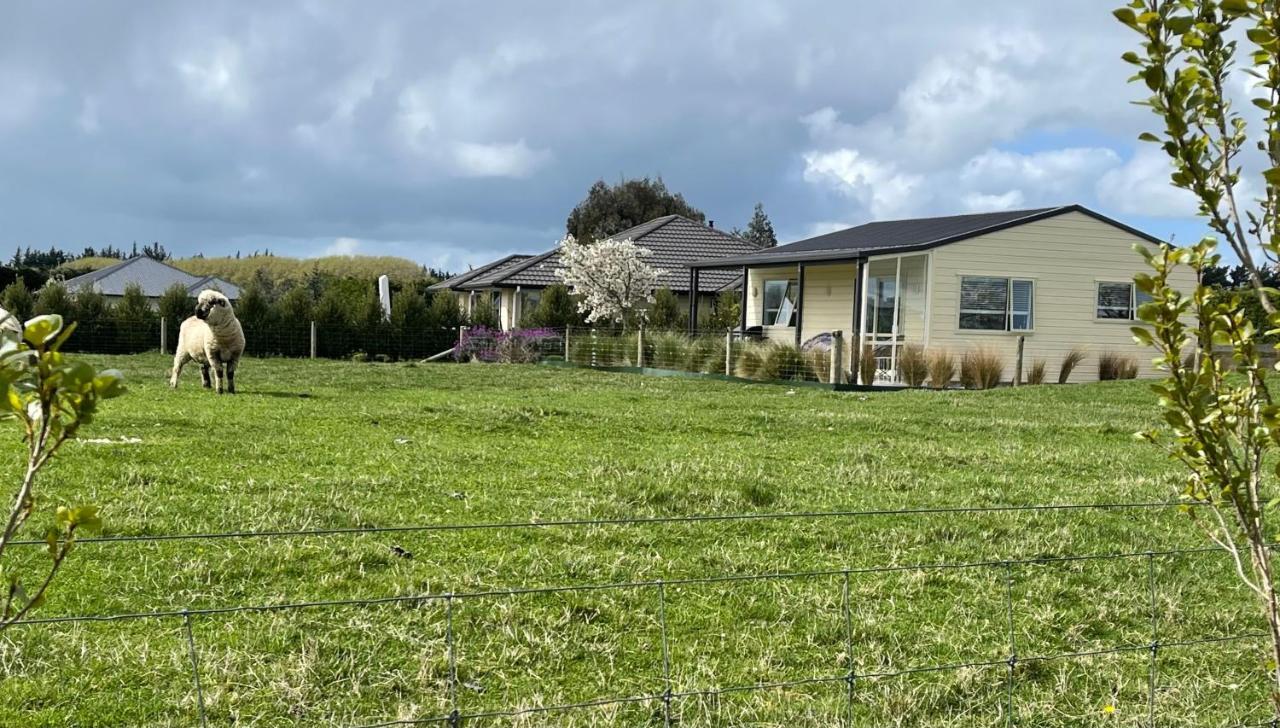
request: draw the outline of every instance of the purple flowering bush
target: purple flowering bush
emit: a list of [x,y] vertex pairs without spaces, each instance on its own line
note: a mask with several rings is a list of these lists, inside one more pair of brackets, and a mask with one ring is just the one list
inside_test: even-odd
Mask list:
[[464,331],[454,356],[459,361],[477,361],[495,363],[534,363],[542,359],[547,353],[558,350],[564,334],[557,330],[546,328],[523,329],[507,332],[485,327],[478,327]]

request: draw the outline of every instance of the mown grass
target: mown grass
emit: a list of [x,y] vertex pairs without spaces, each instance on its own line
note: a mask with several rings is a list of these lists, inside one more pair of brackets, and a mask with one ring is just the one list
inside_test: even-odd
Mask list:
[[[116,442],[72,444],[45,480],[47,502],[99,502],[109,534],[134,535],[729,513],[1164,500],[1177,492],[1178,468],[1129,435],[1157,418],[1143,383],[864,394],[524,366],[363,364],[251,359],[241,368],[237,397],[215,397],[190,376],[175,393],[164,387],[165,358],[140,356],[96,360],[125,370],[133,391],[111,405],[86,436]],[[1009,599],[1015,616],[1012,708],[1019,725],[1146,725],[1153,615],[1148,578],[1155,576],[1155,630],[1165,644],[1257,631],[1256,611],[1216,554],[850,574],[847,627],[843,575],[666,586],[661,601],[655,587],[453,599],[460,710],[472,714],[664,692],[662,622],[666,619],[672,691],[678,725],[828,726],[841,723],[850,707],[844,682],[717,694],[718,689],[857,674],[851,715],[856,726],[1003,726],[1009,706]],[[1169,510],[926,515],[709,523],[84,544],[38,616],[112,614],[586,584],[1120,553],[1203,546],[1184,517]],[[444,599],[192,617],[209,725],[338,726],[447,715],[451,707]],[[184,726],[198,723],[186,632],[181,618],[18,626],[0,637],[0,726]],[[1266,717],[1265,675],[1259,641],[1160,648],[1154,708],[1162,726],[1229,725]],[[663,725],[663,702],[468,720],[467,725]],[[993,662],[998,665],[880,677],[869,676],[933,666]],[[1135,651],[1079,658],[1034,658],[1119,647]],[[17,473],[20,445],[13,433],[5,450],[9,472]]]

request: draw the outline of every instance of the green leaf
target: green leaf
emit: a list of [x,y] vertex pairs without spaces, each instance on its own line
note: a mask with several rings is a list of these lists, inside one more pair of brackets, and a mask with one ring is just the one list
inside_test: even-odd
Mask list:
[[1233,15],[1243,15],[1248,13],[1250,9],[1248,0],[1221,0],[1220,6],[1225,13]]
[[1130,27],[1136,27],[1137,23],[1137,17],[1134,11],[1128,8],[1120,8],[1113,11],[1113,16],[1122,23]]
[[1142,141],[1159,143],[1161,140],[1159,137],[1152,133],[1148,132],[1144,132],[1139,135],[1138,139]]
[[48,314],[33,318],[25,324],[23,338],[33,346],[39,346],[62,329],[63,323],[62,317],[57,314]]

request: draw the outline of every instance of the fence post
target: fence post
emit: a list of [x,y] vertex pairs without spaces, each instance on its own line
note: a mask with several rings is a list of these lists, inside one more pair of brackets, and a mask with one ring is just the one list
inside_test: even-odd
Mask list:
[[598,342],[595,329],[593,328],[590,330],[591,346],[590,367],[597,367],[597,346]]
[[570,363],[570,334],[572,327],[567,325],[566,324],[564,334],[564,359],[566,363]]
[[1012,385],[1016,387],[1021,385],[1022,381],[1024,354],[1025,335],[1020,335],[1017,340],[1015,373]]
[[830,373],[829,380],[831,384],[842,384],[843,374],[843,331],[836,331],[832,333],[833,340],[830,352]]
[[638,368],[644,368],[645,364],[644,359],[644,329],[642,325],[637,328],[637,343],[636,364]]
[[160,350],[162,354],[168,354],[167,343],[167,323],[166,318],[162,316],[159,320],[160,326]]
[[725,376],[732,376],[732,329],[726,331],[726,345],[725,368]]
[[309,351],[311,359],[317,359],[317,328],[316,323],[314,320],[310,322],[310,344]]

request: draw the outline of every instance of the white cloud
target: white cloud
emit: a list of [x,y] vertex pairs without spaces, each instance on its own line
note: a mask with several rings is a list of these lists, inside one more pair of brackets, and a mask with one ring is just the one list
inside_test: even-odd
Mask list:
[[1012,210],[1023,206],[1025,198],[1021,190],[1010,190],[1001,194],[966,193],[962,198],[963,207],[966,212],[984,212]]
[[529,148],[523,139],[514,143],[506,144],[499,143],[491,144],[460,142],[454,145],[454,161],[459,174],[468,177],[501,177],[524,178],[529,176],[539,167],[550,160],[550,151]]
[[318,257],[341,255],[356,255],[362,250],[362,241],[356,238],[348,237],[339,237],[334,239],[332,243],[320,252]]
[[175,67],[188,90],[195,97],[224,107],[230,110],[243,110],[247,104],[247,92],[243,85],[240,48],[234,43],[222,41],[214,48],[203,54],[186,57],[177,61]]
[[894,215],[910,209],[917,201],[912,198],[917,195],[924,180],[918,175],[900,173],[892,163],[881,162],[867,157],[855,149],[840,149],[829,152],[805,154],[804,180],[814,183],[825,183],[846,195],[856,199],[869,210],[873,217],[879,218]]
[[1122,213],[1161,217],[1193,217],[1197,211],[1197,201],[1192,193],[1173,186],[1170,181],[1171,163],[1165,152],[1145,144],[1123,165],[1109,171],[1100,177],[1096,186],[1096,193],[1099,200],[1112,209]]

